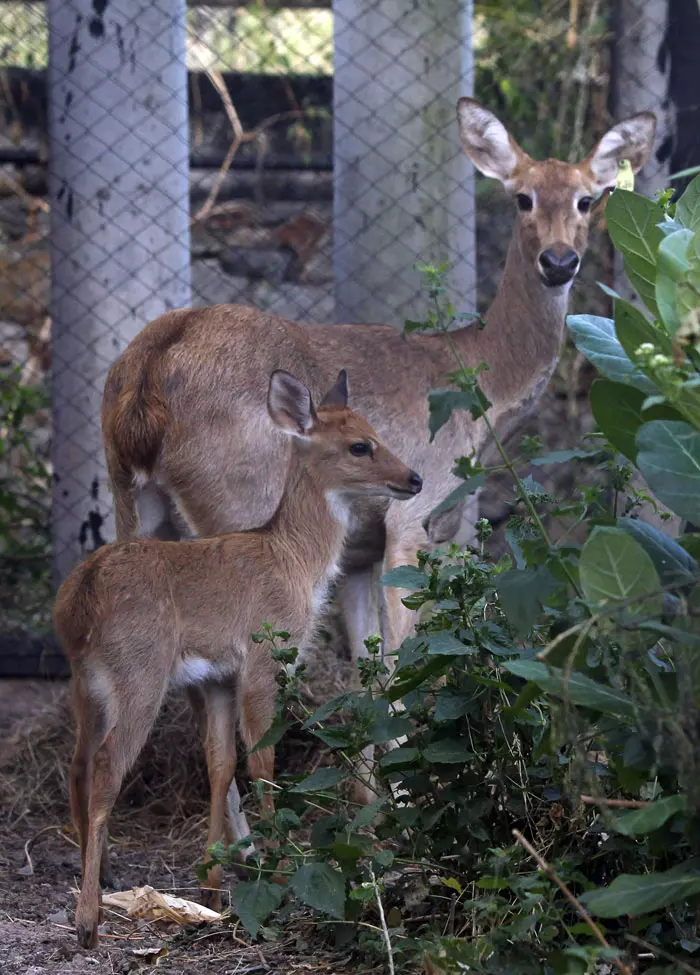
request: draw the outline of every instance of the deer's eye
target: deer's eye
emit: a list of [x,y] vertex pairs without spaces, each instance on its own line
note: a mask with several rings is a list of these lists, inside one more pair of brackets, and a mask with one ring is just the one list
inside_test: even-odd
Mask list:
[[590,212],[594,200],[590,196],[586,196],[579,199],[577,206],[579,211],[584,214]]
[[522,193],[518,193],[516,196],[517,205],[519,210],[523,212],[530,212],[533,208],[533,200],[529,195]]
[[372,449],[369,443],[365,442],[357,442],[350,445],[349,450],[352,455],[358,457],[371,455]]

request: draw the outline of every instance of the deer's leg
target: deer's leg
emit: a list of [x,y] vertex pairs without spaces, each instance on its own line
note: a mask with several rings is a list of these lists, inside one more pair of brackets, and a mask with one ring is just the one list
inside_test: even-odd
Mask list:
[[[206,708],[206,726],[205,747],[211,794],[211,801],[207,848],[231,835],[234,843],[249,833],[243,814],[229,824],[228,819],[227,795],[234,779],[237,761],[236,746],[236,729],[238,721],[239,698],[236,684],[208,683],[201,686]],[[203,902],[214,910],[221,910],[221,891],[222,869],[218,864],[210,870],[207,879],[207,888],[202,893]]]
[[[273,669],[263,667],[253,677],[248,679],[243,700],[241,720],[241,736],[248,752],[248,769],[252,782],[263,780],[270,783],[274,778],[274,747],[263,748],[251,754],[252,750],[271,726],[275,716],[275,699],[277,687]],[[262,815],[269,820],[274,816],[274,801],[271,788],[267,787],[264,791],[261,802]]]
[[166,685],[165,677],[161,682],[149,685],[145,681],[131,686],[125,681],[119,703],[113,698],[109,703],[109,710],[118,716],[106,722],[92,759],[89,791],[87,836],[82,886],[76,909],[75,924],[79,943],[86,948],[96,947],[98,938],[97,931],[100,914],[100,869],[106,842],[108,818],[118,794],[125,774],[140,752],[157,715]]
[[345,625],[352,660],[355,661],[367,655],[365,643],[366,639],[381,632],[376,583],[376,570],[374,565],[366,568],[350,571],[342,581],[338,590],[338,600]]
[[[384,592],[383,643],[385,652],[392,652],[398,649],[406,637],[410,636],[416,623],[417,615],[415,611],[406,608],[400,601],[410,593],[405,590],[383,586]],[[428,548],[429,544],[427,537],[421,526],[405,528],[399,525],[395,527],[387,523],[387,537],[383,568],[383,574],[401,565],[417,565],[417,550]],[[392,668],[393,658],[389,657],[386,662]]]
[[[224,839],[228,846],[249,834],[248,824],[241,808],[241,799],[235,775],[228,790],[227,803],[227,813],[224,825]],[[195,685],[187,687],[187,695],[194,713],[202,740],[206,745],[207,731],[207,719],[206,698],[201,688]],[[235,748],[235,737],[231,746]]]
[[132,490],[121,485],[113,479],[110,486],[113,498],[116,535],[118,540],[131,539],[137,537],[138,529],[138,516]]
[[[352,661],[357,665],[358,659],[368,656],[365,642],[367,638],[381,633],[379,613],[379,597],[377,589],[377,570],[375,566],[350,571],[339,586],[338,599],[346,630]],[[361,781],[354,778],[351,787],[351,796],[354,801],[364,805],[376,799],[376,793]],[[369,776],[374,757],[374,746],[368,746],[361,752],[360,767],[361,774],[365,777]],[[354,686],[359,687],[359,671],[356,665],[353,675]]]

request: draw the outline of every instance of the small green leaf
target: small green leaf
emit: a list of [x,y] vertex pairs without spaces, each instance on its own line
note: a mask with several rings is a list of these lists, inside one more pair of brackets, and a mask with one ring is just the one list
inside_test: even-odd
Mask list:
[[294,792],[305,793],[320,791],[332,788],[338,784],[346,777],[348,773],[342,770],[328,767],[318,769],[295,785],[290,791]]
[[321,862],[304,863],[290,879],[289,885],[295,895],[305,904],[319,911],[340,919],[344,918],[345,898],[345,882],[342,874],[327,863]]
[[467,743],[454,739],[444,739],[439,741],[434,742],[422,749],[422,754],[425,760],[437,764],[459,764],[466,763],[473,755]]
[[381,744],[392,741],[406,735],[410,734],[413,730],[413,725],[409,718],[401,715],[390,715],[380,717],[374,722],[369,730],[370,741],[374,744]]
[[592,385],[589,394],[590,407],[597,426],[614,448],[634,463],[637,455],[636,432],[645,421],[642,415],[642,406],[645,400],[645,394],[638,389],[626,384],[598,378]]
[[660,589],[660,580],[650,557],[631,535],[617,528],[607,527],[595,527],[582,550],[579,566],[580,581],[585,600],[593,610],[613,603],[639,599]]
[[542,662],[530,660],[513,660],[504,662],[502,666],[514,675],[535,683],[548,693],[558,697],[568,697],[574,704],[604,713],[633,717],[635,713],[634,704],[628,696],[612,688],[597,682],[580,673],[572,673],[567,682],[564,671],[556,668],[549,668]]
[[674,814],[687,810],[687,797],[682,795],[674,795],[653,801],[647,807],[638,809],[616,817],[614,826],[617,832],[629,836],[650,833],[664,825]]
[[426,587],[429,580],[423,571],[412,565],[406,565],[393,568],[380,577],[380,583],[385,586],[410,590],[415,591]]
[[[673,356],[673,348],[672,341],[666,333],[650,322],[640,309],[623,299],[615,299],[614,306],[615,328],[617,337],[625,352],[634,364],[649,375],[643,364],[643,360],[638,354],[639,347],[646,343],[653,345],[659,353],[668,356]],[[653,382],[655,377],[648,376]]]
[[482,876],[476,880],[476,887],[487,890],[495,890],[508,889],[510,886],[510,881],[504,878],[495,876]]
[[476,390],[470,392],[459,390],[434,390],[429,393],[428,399],[429,405],[429,419],[430,441],[432,442],[436,434],[449,420],[454,410],[463,410],[470,411],[474,419],[478,418],[483,412],[480,400]]
[[611,194],[605,209],[606,227],[615,247],[623,254],[625,269],[630,282],[651,312],[656,316],[658,312],[655,299],[656,265],[656,254],[664,235],[658,226],[664,216],[663,209],[655,202],[633,192],[617,189]]
[[658,392],[657,388],[635,365],[626,354],[615,333],[615,323],[610,319],[587,315],[568,316],[567,323],[577,349],[594,365],[603,376],[614,381],[629,384],[649,394]]
[[252,936],[256,936],[261,925],[280,905],[284,896],[284,888],[278,885],[259,878],[256,882],[238,882],[232,894],[232,907],[242,923]]
[[696,524],[700,521],[700,434],[687,423],[656,420],[643,425],[637,433],[638,453],[637,464],[654,494],[675,513]]
[[467,479],[461,484],[447,495],[429,514],[427,521],[446,511],[451,510],[467,497],[477,492],[485,484],[485,474],[479,473]]
[[350,826],[351,831],[357,831],[362,828],[370,826],[380,812],[382,808],[388,801],[387,797],[382,797],[361,808],[357,813]]
[[508,620],[519,632],[524,633],[529,631],[540,613],[544,602],[558,584],[545,565],[535,568],[513,569],[496,577],[496,586],[503,611]]
[[415,763],[419,753],[416,748],[406,747],[402,747],[393,749],[381,758],[379,763],[381,768],[385,771],[391,771],[396,769],[410,766]]
[[612,918],[624,915],[639,916],[678,902],[684,902],[700,893],[700,872],[697,861],[691,861],[686,864],[681,864],[665,872],[652,872],[641,875],[621,874],[607,887],[585,892],[580,898],[592,913],[600,917]]

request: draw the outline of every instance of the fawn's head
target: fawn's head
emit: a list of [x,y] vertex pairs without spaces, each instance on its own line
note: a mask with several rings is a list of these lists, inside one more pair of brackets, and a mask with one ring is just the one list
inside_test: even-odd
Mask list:
[[323,399],[316,411],[308,388],[289,373],[279,370],[272,373],[268,394],[268,411],[274,423],[284,432],[296,438],[297,450],[301,451],[306,465],[311,468],[325,491],[341,492],[350,495],[376,495],[399,499],[407,499],[419,493],[422,487],[422,479],[384,446],[368,422],[347,407],[348,386],[346,370],[341,370],[335,384]]
[[496,116],[470,98],[460,98],[457,110],[461,138],[467,155],[484,175],[499,179],[515,200],[518,210],[518,220],[515,237],[525,261],[533,267],[543,284],[549,287],[561,287],[570,284],[578,270],[587,245],[590,214],[594,203],[606,189],[614,186],[619,162],[628,159],[635,173],[640,170],[652,149],[656,124],[655,116],[648,112],[640,113],[617,124],[604,135],[589,155],[581,162],[572,165],[552,158],[538,163],[523,151]]

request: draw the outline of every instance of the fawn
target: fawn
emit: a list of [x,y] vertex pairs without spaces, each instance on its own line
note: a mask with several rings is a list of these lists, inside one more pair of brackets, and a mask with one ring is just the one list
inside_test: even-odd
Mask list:
[[[338,573],[353,500],[366,495],[407,501],[419,494],[423,481],[382,444],[369,423],[347,408],[347,378],[344,369],[315,411],[308,387],[288,373],[277,370],[269,380],[267,407],[272,422],[293,440],[284,491],[274,516],[262,528],[176,543],[152,539],[117,542],[101,548],[69,576],[58,591],[54,622],[72,670],[77,742],[69,778],[72,817],[80,839],[83,881],[75,915],[78,940],[84,947],[96,946],[100,903],[100,865],[107,869],[107,820],[127,770],[136,759],[154,723],[169,686],[195,686],[201,694],[205,705],[205,748],[212,796],[207,846],[225,837],[232,843],[249,835],[243,815],[227,818],[226,796],[236,771],[236,729],[248,750],[259,741],[275,717],[276,665],[267,649],[250,638],[264,619],[287,632],[301,652],[309,644],[331,583]],[[247,757],[252,779],[273,778],[274,748],[265,748]],[[221,870],[217,867],[209,873],[210,903],[220,905]],[[262,805],[264,815],[273,812],[269,794]]]

